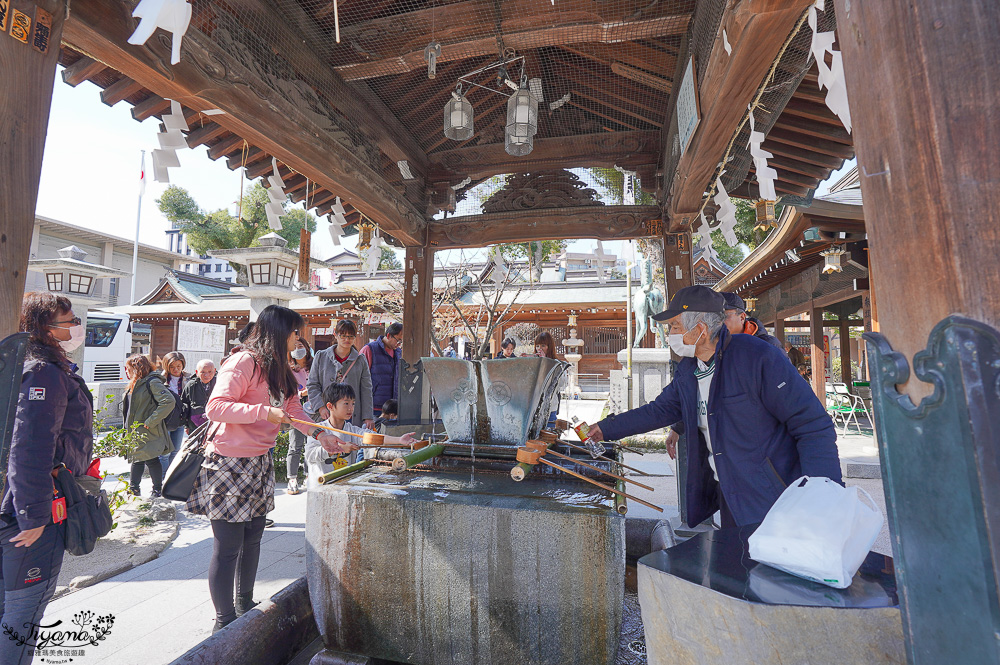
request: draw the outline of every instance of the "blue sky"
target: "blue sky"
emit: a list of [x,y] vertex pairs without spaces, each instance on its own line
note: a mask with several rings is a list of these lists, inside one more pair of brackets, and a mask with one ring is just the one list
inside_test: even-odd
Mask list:
[[[87,81],[75,88],[62,83],[61,74],[57,73],[44,156],[37,210],[40,215],[127,238],[134,238],[139,187],[140,151],[146,150],[148,184],[142,204],[140,241],[165,248],[169,224],[156,207],[155,201],[167,186],[152,181],[149,152],[158,145],[156,137],[160,121],[152,118],[140,124],[131,117],[129,105],[123,101],[111,108],[101,102],[98,87]],[[207,148],[178,150],[181,168],[170,169],[171,183],[186,188],[203,208],[210,211],[225,207],[235,211],[241,188],[241,173],[228,168],[225,160],[213,161],[207,155]],[[321,219],[313,241],[313,255],[324,260],[337,252]],[[571,244],[570,251],[585,252],[595,248],[594,240],[583,240]],[[852,160],[820,187],[819,195],[854,164]],[[621,253],[621,242],[609,242],[604,244],[608,253]],[[345,237],[343,245],[353,251],[355,242]]]

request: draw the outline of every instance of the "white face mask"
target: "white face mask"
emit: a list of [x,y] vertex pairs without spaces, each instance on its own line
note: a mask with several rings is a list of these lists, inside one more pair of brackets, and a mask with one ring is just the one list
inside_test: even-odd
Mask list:
[[307,354],[307,350],[304,348],[296,348],[290,354],[293,359],[298,360],[305,358]]
[[679,356],[684,357],[694,357],[697,344],[700,340],[703,333],[700,333],[694,344],[688,344],[683,341],[684,333],[672,334],[668,335],[668,343],[672,351]]
[[85,339],[85,327],[81,324],[68,328],[71,336],[69,340],[61,340],[59,343],[63,350],[68,353],[72,352],[81,346]]

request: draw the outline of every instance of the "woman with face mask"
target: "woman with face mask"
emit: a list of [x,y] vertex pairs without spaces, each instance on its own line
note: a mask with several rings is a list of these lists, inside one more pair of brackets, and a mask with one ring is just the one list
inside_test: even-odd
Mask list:
[[[3,573],[0,588],[0,625],[15,627],[24,634],[37,627],[56,586],[64,551],[64,524],[53,520],[65,516],[64,498],[54,495],[52,470],[62,463],[76,476],[85,475],[91,462],[93,435],[93,406],[91,393],[66,355],[82,345],[85,329],[67,298],[50,293],[31,292],[24,295],[19,330],[28,334],[29,338],[13,430],[5,492],[0,507],[0,567]],[[33,647],[12,639],[2,639],[0,643],[0,664],[22,665],[32,662]]]
[[[308,380],[313,358],[311,349],[307,341],[303,338],[299,338],[294,349],[289,353],[292,372],[295,377],[297,384],[299,399],[304,405],[308,400]],[[307,441],[307,436],[298,430],[292,428],[289,432],[289,446],[286,461],[286,467],[288,482],[286,492],[290,494],[298,494],[305,490],[303,485],[299,483],[298,472]]]

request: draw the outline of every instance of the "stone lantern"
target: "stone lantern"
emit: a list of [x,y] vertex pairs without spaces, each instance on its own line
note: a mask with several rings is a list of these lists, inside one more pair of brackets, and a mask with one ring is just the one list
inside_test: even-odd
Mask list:
[[579,363],[582,358],[582,354],[578,352],[584,344],[584,341],[577,338],[577,314],[574,312],[569,315],[569,319],[570,335],[569,339],[562,340],[562,344],[566,349],[564,356],[565,360],[571,364],[568,380],[568,393],[571,395],[576,395],[580,392],[579,379]]
[[[249,283],[247,287],[235,287],[230,290],[235,293],[242,293],[250,298],[249,321],[255,321],[263,309],[272,304],[287,307],[294,294],[293,287],[299,263],[299,253],[287,248],[287,241],[276,233],[270,233],[259,238],[257,247],[216,250],[208,252],[212,257],[222,259],[245,266]],[[319,269],[328,267],[325,262],[310,259],[310,268]],[[308,283],[308,276],[301,280]]]
[[[86,324],[88,310],[94,306],[106,304],[104,298],[94,296],[95,288],[99,279],[109,279],[132,276],[129,272],[89,262],[84,259],[89,254],[73,244],[58,251],[59,258],[29,260],[28,270],[44,273],[48,291],[66,297],[71,301],[75,314]],[[80,346],[77,350],[70,354],[71,360],[82,367],[84,346]]]

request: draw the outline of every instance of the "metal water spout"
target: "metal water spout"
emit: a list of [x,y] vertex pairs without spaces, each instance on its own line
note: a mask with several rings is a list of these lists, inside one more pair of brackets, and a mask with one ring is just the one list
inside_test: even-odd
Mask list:
[[472,361],[449,358],[423,358],[423,365],[450,441],[483,445],[519,447],[530,438],[536,438],[548,419],[550,402],[568,363],[546,358],[530,357],[525,358]]

